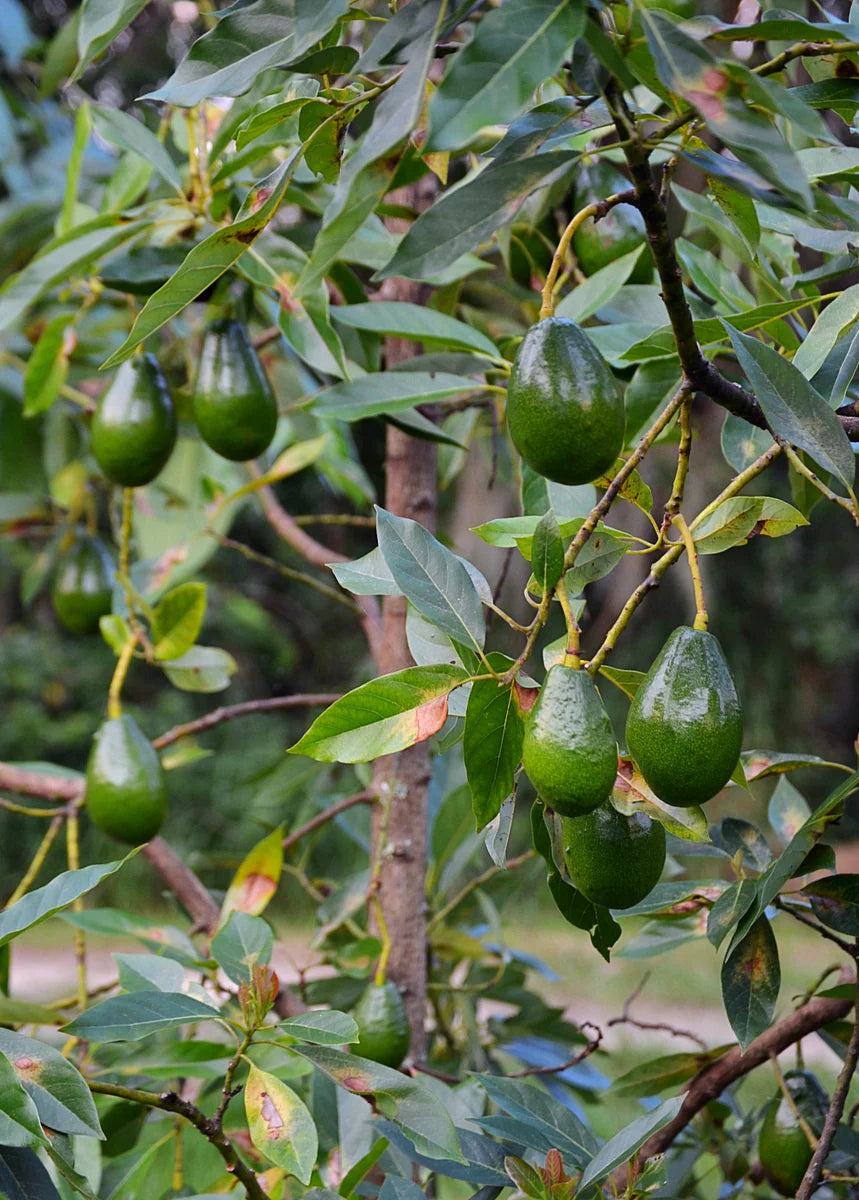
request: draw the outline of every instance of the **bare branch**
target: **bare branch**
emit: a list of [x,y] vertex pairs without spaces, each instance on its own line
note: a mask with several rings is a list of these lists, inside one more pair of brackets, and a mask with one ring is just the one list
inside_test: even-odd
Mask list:
[[202,717],[172,728],[155,739],[152,743],[158,751],[174,743],[184,737],[206,731],[228,721],[241,717],[261,713],[308,707],[326,706],[333,703],[340,698],[340,694],[322,693],[309,693],[253,700],[239,703],[235,705],[219,707]]
[[308,834],[323,826],[341,813],[359,804],[372,804],[376,802],[377,798],[374,792],[368,789],[345,798],[337,802],[310,819],[283,839],[283,851],[289,850]]

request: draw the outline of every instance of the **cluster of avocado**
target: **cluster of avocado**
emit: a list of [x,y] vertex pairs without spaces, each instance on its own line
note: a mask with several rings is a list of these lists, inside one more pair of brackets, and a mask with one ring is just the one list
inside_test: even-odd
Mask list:
[[[258,457],[272,441],[277,423],[277,403],[267,376],[244,326],[231,318],[213,322],[204,335],[193,393],[193,415],[202,439],[221,456],[236,462]],[[125,362],[104,394],[91,423],[92,451],[106,478],[124,487],[140,487],[154,480],[166,464],[175,444],[178,429],[173,402],[160,366],[154,356],[144,353]]]

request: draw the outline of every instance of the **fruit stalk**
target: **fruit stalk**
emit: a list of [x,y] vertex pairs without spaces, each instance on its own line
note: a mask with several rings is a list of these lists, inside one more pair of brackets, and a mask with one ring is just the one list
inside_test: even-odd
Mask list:
[[119,657],[109,686],[107,704],[107,712],[110,719],[118,718],[121,714],[121,692],[138,640],[137,635],[133,635],[126,642]]
[[595,220],[603,216],[612,208],[621,203],[630,203],[634,194],[630,190],[613,194],[605,199],[588,205],[575,214],[566,227],[559,241],[552,260],[541,295],[541,307],[538,320],[543,320],[553,316],[555,304],[554,291],[560,269],[576,230],[588,219],[593,216]]
[[674,515],[679,512],[682,503],[691,455],[692,432],[691,427],[691,397],[687,397],[680,409],[679,418],[680,438],[675,476],[670,497],[665,507],[662,525],[660,533],[663,539]]
[[696,613],[693,625],[694,630],[706,631],[708,627],[708,615],[705,602],[702,574],[693,536],[682,514],[678,513],[673,516],[673,522],[681,536],[685,548],[694,591],[696,606]]
[[783,1098],[792,1112],[799,1126],[807,1139],[812,1150],[816,1149],[819,1141],[806,1119],[800,1111],[792,1094],[789,1089],[777,1057],[774,1053],[770,1059],[772,1067],[777,1079]]
[[563,576],[556,585],[556,593],[564,615],[567,629],[567,646],[564,654],[563,665],[577,669],[581,666],[580,655],[580,628],[570,605],[569,596]]

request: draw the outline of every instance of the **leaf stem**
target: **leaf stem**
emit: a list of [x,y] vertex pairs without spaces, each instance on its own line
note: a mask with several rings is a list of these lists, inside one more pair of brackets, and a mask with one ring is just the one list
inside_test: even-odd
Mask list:
[[676,526],[681,536],[686,552],[688,564],[692,580],[696,605],[696,612],[693,628],[698,631],[706,631],[708,627],[708,614],[706,608],[702,576],[697,552],[694,539],[682,514],[678,512],[674,515],[672,523]]
[[541,295],[540,321],[553,316],[555,304],[554,291],[561,266],[575,232],[588,218],[593,217],[598,220],[612,208],[621,203],[632,203],[634,199],[634,192],[628,190],[612,195],[603,200],[589,204],[574,215],[564,230],[560,238],[551,263]]
[[563,665],[577,669],[581,667],[580,650],[580,628],[571,607],[565,580],[562,576],[556,585],[556,593],[564,615],[567,631],[567,644],[563,658]]
[[859,514],[856,504],[832,491],[804,462],[792,445],[778,435],[774,435],[777,442],[782,448],[794,470],[808,481],[828,500],[842,508],[851,515],[855,523],[859,526]]
[[679,512],[682,502],[690,463],[692,438],[691,421],[691,395],[681,405],[679,415],[680,440],[678,448],[677,466],[670,496],[664,510],[664,516],[660,533],[663,538],[674,515]]
[[[77,967],[77,1002],[82,1012],[86,1008],[88,991],[86,964],[86,934],[82,928],[74,927],[74,944]],[[78,870],[80,865],[79,819],[77,807],[70,805],[66,816],[67,862],[70,871]],[[72,905],[73,912],[80,913],[84,908],[83,897],[77,897]]]

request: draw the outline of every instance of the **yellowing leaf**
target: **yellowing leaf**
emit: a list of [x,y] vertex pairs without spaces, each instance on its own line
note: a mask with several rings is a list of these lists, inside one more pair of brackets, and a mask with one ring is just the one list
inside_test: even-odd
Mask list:
[[257,916],[264,910],[277,889],[281,875],[283,858],[283,826],[279,827],[256,844],[241,863],[226,893],[219,920],[219,927],[223,926],[231,912],[238,911]]
[[274,1076],[251,1065],[244,1093],[246,1114],[252,1144],[266,1159],[297,1177],[303,1184],[308,1185],[315,1164],[318,1148],[317,1132],[311,1115],[304,1103],[293,1091]]

